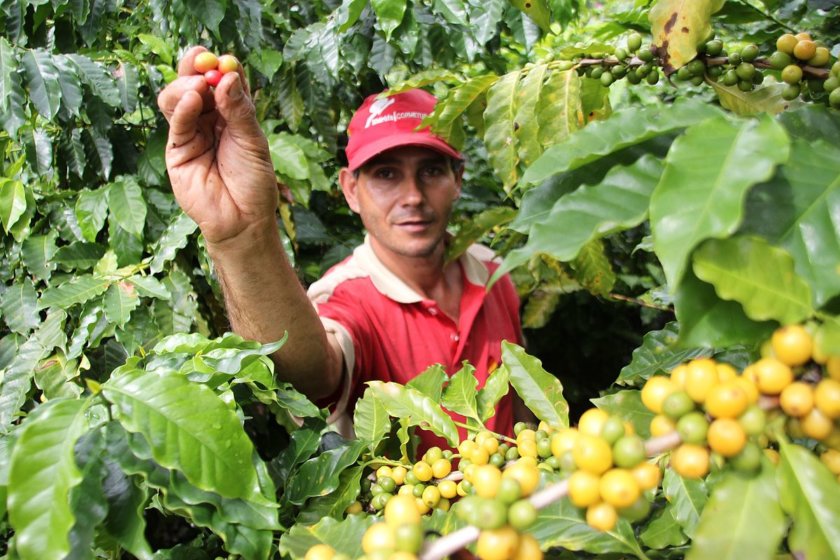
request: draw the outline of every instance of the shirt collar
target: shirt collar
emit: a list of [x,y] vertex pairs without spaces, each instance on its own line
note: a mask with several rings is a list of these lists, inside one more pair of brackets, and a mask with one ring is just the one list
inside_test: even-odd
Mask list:
[[[380,293],[399,303],[415,303],[424,301],[423,297],[410,287],[401,279],[384,265],[376,255],[370,242],[370,238],[367,234],[363,244],[354,249],[354,259],[367,271],[374,286]],[[482,260],[491,260],[494,256],[490,249],[477,245],[473,245],[458,259],[465,278],[469,283],[483,287],[489,279],[490,273]]]

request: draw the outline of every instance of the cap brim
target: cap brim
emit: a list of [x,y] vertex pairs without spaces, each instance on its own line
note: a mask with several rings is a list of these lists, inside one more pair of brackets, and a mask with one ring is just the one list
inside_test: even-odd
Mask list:
[[463,159],[461,154],[440,138],[415,132],[409,132],[401,134],[393,134],[365,145],[358,150],[353,156],[348,158],[348,167],[351,171],[355,171],[374,157],[390,149],[406,146],[416,146],[427,147],[456,159]]

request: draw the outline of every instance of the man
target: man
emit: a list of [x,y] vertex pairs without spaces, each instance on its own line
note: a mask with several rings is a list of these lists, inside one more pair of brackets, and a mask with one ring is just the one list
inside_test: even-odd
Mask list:
[[[507,277],[487,293],[483,286],[492,271],[488,251],[477,246],[456,262],[446,263],[447,222],[461,190],[463,167],[461,154],[428,130],[415,130],[423,117],[433,111],[434,98],[420,89],[380,100],[370,96],[355,114],[348,128],[348,167],[341,169],[338,180],[350,208],[359,214],[367,231],[366,243],[312,286],[307,297],[283,252],[275,221],[277,189],[267,141],[257,122],[242,71],[225,74],[214,90],[193,69],[193,59],[205,49],[195,46],[180,61],[179,76],[159,94],[159,106],[171,125],[165,158],[176,199],[187,214],[198,223],[219,277],[233,330],[244,337],[262,341],[278,340],[288,331],[289,342],[274,356],[278,375],[315,401],[334,404],[334,420],[351,417],[353,404],[364,390],[364,382],[375,379],[405,383],[434,363],[440,363],[452,374],[468,359],[475,367],[480,386],[500,359],[500,341],[522,342],[516,293]],[[510,434],[514,415],[514,400],[509,393],[501,402],[489,428]],[[425,447],[438,441],[430,434],[423,433]],[[520,405],[518,417],[526,417],[527,411]]]

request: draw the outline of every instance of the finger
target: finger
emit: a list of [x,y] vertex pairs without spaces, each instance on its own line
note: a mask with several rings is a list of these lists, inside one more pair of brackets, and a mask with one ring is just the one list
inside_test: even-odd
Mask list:
[[184,93],[173,110],[169,120],[170,126],[167,147],[168,152],[186,144],[196,137],[200,127],[199,119],[202,115],[203,103],[201,96],[195,91],[190,90]]
[[167,120],[171,120],[172,115],[183,97],[188,92],[197,92],[202,99],[202,112],[209,112],[215,108],[215,101],[206,80],[202,76],[194,75],[190,76],[179,77],[169,84],[160,92],[157,99],[159,108]]
[[194,46],[189,49],[180,60],[178,68],[178,72],[179,76],[186,76],[199,74],[194,70],[194,61],[196,56],[201,53],[207,51],[206,47],[198,46]]
[[250,97],[244,89],[240,73],[231,72],[223,76],[222,80],[215,89],[215,98],[217,110],[226,123],[226,130],[237,139],[248,141],[255,145],[261,146],[265,144],[265,136],[257,121],[255,107]]

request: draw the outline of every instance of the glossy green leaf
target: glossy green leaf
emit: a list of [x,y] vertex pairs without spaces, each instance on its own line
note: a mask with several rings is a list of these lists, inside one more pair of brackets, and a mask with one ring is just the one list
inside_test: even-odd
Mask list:
[[800,322],[813,314],[811,303],[811,292],[808,284],[795,274],[793,260],[785,250],[767,244],[762,238],[741,236],[722,240],[707,240],[693,255],[694,272],[700,279],[712,284],[720,298],[739,302],[748,316],[756,321],[775,320],[783,324]]
[[65,557],[68,560],[75,560],[90,557],[90,551],[93,547],[96,529],[106,519],[108,512],[108,504],[102,488],[104,480],[108,474],[103,457],[105,450],[105,440],[100,430],[88,432],[77,441],[75,448],[75,457],[81,479],[80,483],[73,488],[70,494],[70,504],[75,517],[75,523],[68,538],[73,544],[71,554]]
[[377,399],[374,393],[366,391],[362,399],[357,399],[353,413],[353,425],[356,436],[359,440],[367,442],[372,452],[391,428],[391,421],[385,406]]
[[454,447],[458,444],[459,438],[457,430],[451,418],[441,409],[439,404],[418,391],[392,382],[373,381],[367,384],[385,406],[391,416],[404,419],[413,426],[418,426],[427,429],[444,438]]
[[665,469],[662,485],[662,491],[665,497],[673,506],[673,513],[674,517],[680,525],[685,534],[692,538],[694,537],[699,520],[707,501],[709,493],[705,481],[682,478],[671,469]]
[[83,102],[82,83],[75,69],[67,60],[66,55],[53,55],[53,60],[59,73],[59,84],[61,95],[61,105],[63,110],[75,116],[79,116],[79,110],[82,106]]
[[288,446],[281,452],[279,456],[274,462],[274,467],[279,476],[280,480],[285,482],[294,469],[312,456],[318,448],[320,437],[320,430],[312,429],[306,425],[300,429],[296,430],[292,432]]
[[509,378],[510,376],[507,366],[501,365],[491,371],[483,387],[479,391],[476,399],[479,419],[484,423],[495,414],[497,405],[502,398],[509,392],[510,386]]
[[748,200],[744,231],[758,234],[786,249],[794,258],[796,271],[810,286],[813,291],[815,305],[819,307],[840,293],[840,271],[836,268],[840,259],[840,158],[840,147],[824,141],[797,139],[793,144],[790,160],[781,168],[783,177],[755,187]]
[[558,378],[544,370],[540,360],[526,353],[522,347],[506,341],[502,341],[502,360],[510,375],[510,383],[524,403],[538,418],[556,429],[569,427],[569,406],[563,395],[563,386]]
[[791,551],[807,558],[840,558],[840,525],[837,521],[836,505],[840,502],[840,488],[835,477],[809,450],[794,444],[780,441],[781,460],[777,473],[777,481],[782,508],[791,518],[793,523],[788,538],[788,545]]
[[146,297],[151,297],[166,300],[170,298],[170,295],[163,283],[153,276],[143,276],[135,275],[128,278],[127,281],[134,285],[140,295]]
[[108,198],[107,189],[103,188],[95,191],[86,190],[80,191],[75,207],[75,212],[79,225],[86,240],[91,242],[95,241],[98,233],[103,227],[108,214]]
[[439,402],[443,392],[443,388],[448,378],[447,374],[440,364],[434,364],[412,379],[405,386],[417,390],[421,393],[429,397],[435,402]]
[[737,86],[727,86],[711,80],[707,82],[717,93],[721,106],[739,115],[748,116],[764,113],[775,115],[785,110],[790,103],[781,96],[786,84],[781,83],[764,85],[750,92],[744,92]]
[[140,300],[132,284],[125,282],[119,282],[111,285],[105,294],[104,298],[104,309],[106,318],[117,326],[122,327],[129,319],[133,310],[140,304]]
[[23,241],[21,252],[22,259],[29,273],[35,277],[42,280],[49,280],[51,274],[55,267],[54,257],[57,250],[56,241],[58,237],[58,232],[53,230],[44,235],[30,236]]
[[357,465],[346,469],[340,475],[338,489],[324,496],[314,498],[308,502],[296,519],[296,523],[305,525],[317,523],[321,519],[330,517],[337,519],[343,518],[346,510],[357,498],[360,493],[360,481],[365,465]]
[[542,88],[537,106],[537,121],[539,122],[538,139],[544,149],[567,140],[574,132],[581,128],[583,121],[580,78],[575,70],[564,70],[560,71],[552,69],[547,80]]
[[291,135],[284,133],[273,134],[269,138],[269,147],[276,172],[283,176],[303,180],[309,178],[309,173],[306,155],[301,147],[291,139]]
[[568,499],[562,499],[540,510],[537,521],[527,530],[539,541],[542,549],[560,547],[573,551],[583,551],[595,554],[620,553],[631,554],[643,559],[648,558],[639,546],[631,525],[626,521],[620,518],[615,529],[606,533],[587,526],[583,511],[573,506]]
[[694,535],[691,549],[686,560],[739,560],[747,557],[758,560],[776,558],[777,551],[787,528],[787,521],[779,503],[779,492],[776,485],[774,468],[767,461],[760,473],[751,478],[732,472],[726,474],[716,484],[704,508]]
[[601,239],[593,239],[583,245],[575,258],[570,264],[574,273],[574,278],[587,290],[595,296],[608,296],[616,283],[616,275],[612,268],[612,264],[606,254],[604,244]]
[[636,226],[646,218],[651,195],[660,177],[662,165],[655,157],[649,155],[643,157],[630,167],[616,166],[604,178],[600,185],[592,186],[584,185],[572,193],[563,196],[555,202],[548,216],[539,220],[532,226],[528,241],[524,247],[510,252],[494,274],[494,279],[524,263],[537,253],[546,253],[562,261],[569,261],[577,257],[583,247],[592,240],[620,230]]
[[308,550],[313,546],[320,543],[328,544],[336,550],[340,551],[352,558],[360,557],[363,553],[361,546],[362,537],[369,526],[377,520],[373,516],[351,515],[342,521],[327,517],[312,525],[296,524],[286,533],[281,536],[279,544],[279,552],[284,555],[289,555],[294,558],[303,558]]
[[284,346],[288,338],[288,333],[280,341],[259,345],[253,348],[231,347],[209,347],[196,358],[220,373],[235,375],[263,356],[269,356]]
[[719,114],[718,110],[707,104],[691,100],[679,100],[672,104],[664,106],[658,105],[642,108],[634,107],[615,112],[609,119],[594,122],[570,136],[568,140],[547,149],[539,159],[526,170],[520,182],[521,187],[540,183],[555,174],[575,169],[619,150],[645,141],[672,131],[687,127]]
[[0,297],[0,313],[6,325],[11,331],[24,335],[39,325],[41,321],[37,306],[37,293],[31,281],[27,279],[23,279],[8,287]]
[[630,422],[638,435],[646,439],[650,437],[650,423],[655,414],[644,405],[641,400],[641,392],[637,390],[623,390],[599,398],[591,399],[591,401],[596,407]]
[[82,81],[89,86],[95,95],[107,104],[114,107],[120,105],[120,91],[116,84],[114,79],[109,71],[102,65],[86,56],[77,54],[70,54],[66,56],[77,68]]
[[641,385],[650,377],[660,372],[669,372],[678,365],[691,359],[711,356],[712,350],[704,348],[680,348],[677,344],[680,332],[679,323],[674,321],[667,324],[663,329],[656,331],[650,331],[644,335],[642,345],[633,351],[631,362],[622,369],[615,383],[621,385]]
[[0,221],[3,225],[4,231],[8,233],[11,229],[25,213],[27,208],[27,200],[25,188],[22,182],[2,177],[0,180]]
[[451,376],[442,396],[441,404],[449,411],[454,412],[474,421],[481,425],[476,401],[478,380],[475,376],[475,367],[465,362],[461,369]]
[[550,24],[550,16],[549,5],[546,0],[511,0],[511,3],[517,8],[524,13],[538,26],[544,31],[548,32]]
[[531,67],[523,75],[517,94],[518,105],[514,119],[519,161],[525,166],[530,165],[542,152],[539,132],[542,121],[540,121],[536,110],[548,71],[548,66],[544,64],[539,64]]
[[680,326],[680,346],[685,348],[698,347],[722,348],[738,344],[750,345],[766,339],[778,324],[774,322],[755,322],[746,315],[742,306],[738,302],[723,300],[717,295],[713,286],[700,280],[689,269],[677,288],[674,298],[676,316]]
[[24,71],[31,101],[39,113],[48,120],[52,119],[58,112],[61,98],[61,91],[59,83],[59,74],[51,54],[43,50],[37,49],[24,51],[20,59],[21,65]]
[[19,73],[19,61],[5,50],[0,56],[4,56],[5,60],[0,60],[0,79],[3,83],[4,93],[5,109],[0,110],[0,125],[10,136],[15,137],[27,121],[25,110],[26,102],[24,91]]
[[345,32],[357,22],[363,10],[367,5],[367,0],[343,0],[341,5],[338,10],[339,18],[339,27],[338,31],[341,33]]
[[150,265],[150,271],[153,273],[158,273],[162,271],[165,264],[175,258],[177,251],[185,247],[189,241],[190,237],[197,229],[197,225],[191,218],[182,212],[177,214],[159,239],[156,246],[153,251],[154,256]]
[[467,251],[469,247],[485,238],[489,233],[512,220],[516,215],[516,210],[507,206],[497,206],[470,217],[470,221],[463,226],[447,245],[446,257],[447,261],[455,260]]
[[660,182],[651,198],[650,217],[655,251],[661,262],[669,285],[676,287],[689,263],[688,256],[703,239],[724,237],[734,232],[741,223],[745,196],[751,187],[771,177],[777,165],[787,160],[789,152],[789,139],[781,126],[768,118],[735,123],[719,117],[691,127],[675,141],[668,155]]
[[110,285],[110,281],[106,279],[92,275],[87,275],[74,278],[68,282],[46,289],[42,294],[39,304],[39,308],[58,307],[65,309],[70,307],[78,303],[83,303],[105,292]]
[[0,433],[7,432],[12,422],[19,414],[22,406],[26,400],[26,396],[31,387],[31,382],[35,368],[40,360],[47,352],[39,341],[36,332],[17,349],[17,354],[11,363],[5,368],[0,386]]
[[0,113],[4,113],[9,110],[9,98],[17,78],[16,74],[17,70],[17,61],[15,55],[14,48],[5,37],[0,37]]
[[[151,447],[155,460],[164,467],[180,470],[196,487],[227,497],[256,501],[261,501],[256,473],[252,464],[253,445],[245,433],[236,413],[208,388],[200,384],[193,384],[177,373],[154,373],[132,368],[130,362],[101,386],[106,398],[115,405],[115,416],[128,431],[142,434]],[[183,402],[189,402],[192,406],[184,407]]]
[[56,251],[54,258],[56,264],[60,265],[62,269],[69,271],[78,271],[90,269],[105,255],[105,249],[103,245],[81,241],[79,241],[69,245],[63,246]]
[[516,182],[518,178],[518,172],[517,168],[519,161],[516,143],[516,125],[515,118],[518,105],[518,86],[521,74],[518,70],[503,76],[491,86],[487,92],[487,106],[484,112],[485,130],[484,141],[487,147],[490,162],[505,189],[510,189]]
[[135,178],[127,176],[113,182],[108,189],[108,205],[112,216],[123,230],[140,235],[144,227],[147,210],[146,203],[143,197],[141,188]]
[[669,70],[679,68],[696,56],[698,47],[711,33],[711,16],[723,7],[725,0],[699,0],[688,2],[681,0],[660,0],[654,4],[649,13],[653,43],[663,51],[662,55],[665,68]]
[[13,449],[9,477],[8,507],[11,526],[15,529],[15,548],[21,559],[62,558],[70,551],[69,533],[75,521],[69,498],[70,491],[83,480],[74,459],[74,446],[87,427],[85,416],[86,400],[50,400],[28,418]]
[[316,496],[325,496],[336,490],[340,483],[340,476],[345,470],[356,462],[360,454],[367,446],[365,441],[354,440],[342,446],[324,451],[320,455],[304,462],[296,473],[287,484],[284,497],[290,502],[297,505],[303,504],[308,498]]
[[385,34],[386,40],[389,40],[393,32],[401,23],[405,15],[407,3],[406,0],[371,0],[371,5],[377,18],[380,27]]
[[426,119],[432,120],[432,129],[446,139],[451,140],[452,131],[460,118],[473,104],[478,102],[485,94],[487,90],[499,80],[499,76],[492,74],[487,74],[470,79],[452,90],[449,95],[436,105],[434,114]]
[[671,503],[666,503],[665,507],[661,510],[653,515],[650,521],[640,535],[640,542],[647,547],[658,550],[674,547],[681,546],[688,542],[688,538],[684,533],[674,517],[673,512],[674,507]]

